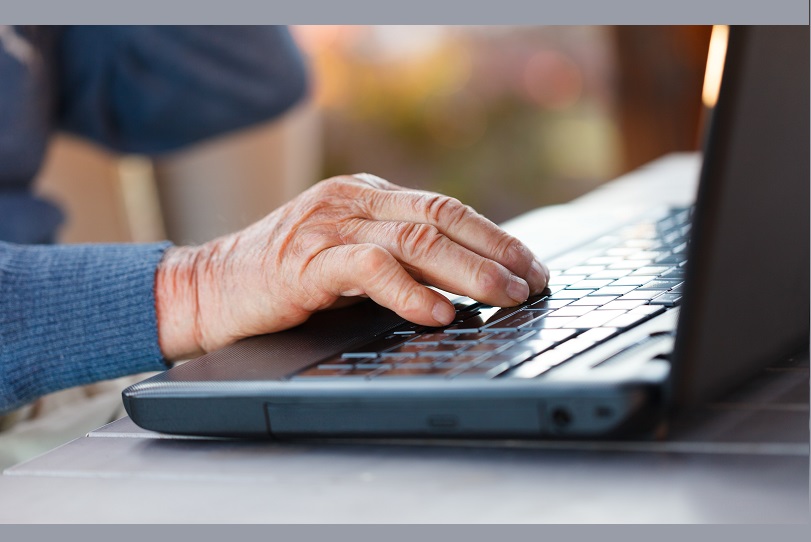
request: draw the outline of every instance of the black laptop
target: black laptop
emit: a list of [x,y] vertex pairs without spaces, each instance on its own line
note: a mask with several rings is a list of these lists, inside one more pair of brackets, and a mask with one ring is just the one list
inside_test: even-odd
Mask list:
[[547,291],[514,308],[495,308],[466,298],[456,299],[457,319],[443,329],[417,326],[372,303],[320,313],[293,330],[245,340],[172,369],[123,391],[124,404],[133,421],[145,429],[178,434],[273,438],[316,437],[603,438],[649,430],[676,410],[707,401],[748,379],[766,365],[809,346],[809,28],[805,27],[732,27],[719,98],[710,118],[696,204],[649,215],[546,261],[553,273]]

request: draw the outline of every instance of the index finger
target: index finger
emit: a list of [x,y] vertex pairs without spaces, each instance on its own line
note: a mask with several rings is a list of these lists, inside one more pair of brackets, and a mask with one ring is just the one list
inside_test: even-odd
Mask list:
[[411,222],[431,224],[455,242],[484,257],[499,263],[517,275],[526,279],[533,293],[538,293],[546,287],[549,277],[549,271],[520,240],[508,234],[492,222],[455,198],[431,192],[406,189],[370,175],[362,174],[357,177],[367,182],[371,176],[375,183],[369,183],[376,193],[366,201],[370,218],[378,220]]

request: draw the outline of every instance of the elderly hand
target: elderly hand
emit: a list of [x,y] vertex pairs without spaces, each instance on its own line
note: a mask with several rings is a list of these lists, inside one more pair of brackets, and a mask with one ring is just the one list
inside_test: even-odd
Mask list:
[[446,298],[423,284],[428,284],[496,306],[513,306],[544,289],[550,274],[526,246],[469,207],[452,198],[434,193],[405,189],[366,173],[324,180],[248,228],[197,247],[170,247],[157,271],[155,292],[160,347],[167,359],[180,359],[219,348],[241,338],[283,330],[304,322],[312,313],[341,304],[343,298],[366,296],[412,322],[429,326],[447,325],[454,318],[454,308]]

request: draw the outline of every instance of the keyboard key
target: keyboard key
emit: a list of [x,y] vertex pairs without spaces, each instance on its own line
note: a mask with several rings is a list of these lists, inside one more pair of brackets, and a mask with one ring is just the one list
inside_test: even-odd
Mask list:
[[480,342],[490,335],[486,333],[459,333],[455,334],[447,334],[446,338],[442,339],[442,343],[451,345],[474,344]]
[[475,363],[487,358],[490,354],[483,352],[468,354],[462,354],[447,358],[441,358],[434,362],[433,366],[440,368],[458,368],[465,365]]
[[454,307],[458,309],[458,310],[462,310],[476,306],[482,305],[477,301],[471,298],[464,296],[460,296],[452,300]]
[[521,310],[512,315],[495,322],[491,324],[487,324],[483,329],[483,331],[507,331],[516,330],[531,323],[532,322],[545,316],[546,312],[538,310],[530,311]]
[[[628,247],[632,247],[644,249],[648,249],[654,245],[654,240],[649,238],[647,239],[630,239],[622,243],[622,246]],[[648,235],[651,235],[651,232],[647,232]]]
[[524,378],[534,378],[544,373],[572,357],[572,353],[561,350],[554,349],[542,353],[531,360],[520,365],[508,374],[511,377]]
[[354,368],[354,365],[349,363],[328,363],[324,364],[319,364],[316,369],[323,370],[350,370]]
[[427,333],[412,338],[406,343],[409,344],[421,343],[428,344],[438,344],[442,341],[452,336],[444,333]]
[[653,278],[650,276],[635,276],[631,275],[614,281],[609,285],[614,286],[640,286],[650,281]]
[[634,269],[607,269],[607,270],[599,272],[589,276],[589,279],[619,279],[631,273]]
[[626,311],[616,310],[603,310],[597,309],[566,324],[560,327],[572,329],[585,329],[599,327],[606,323],[626,313]]
[[668,307],[679,306],[682,296],[680,293],[676,293],[666,292],[656,297],[650,301],[650,305],[662,305]]
[[619,269],[634,270],[652,263],[652,259],[638,259],[634,260],[625,260],[621,262],[614,264],[609,265],[608,268],[609,270],[614,269]]
[[594,346],[595,342],[581,336],[564,342],[557,346],[555,350],[561,350],[572,354],[576,354]]
[[[426,356],[418,356],[413,358],[406,358],[398,360],[391,360],[396,367],[405,366],[434,366],[437,362],[438,358],[434,357]],[[475,356],[474,359],[477,357],[479,356]],[[472,361],[472,359],[468,361]]]
[[357,371],[368,370],[383,370],[391,368],[395,364],[391,363],[357,363],[353,369]]
[[617,299],[621,301],[628,300],[649,300],[661,294],[661,291],[653,290],[634,290],[620,297]]
[[620,296],[626,294],[636,288],[632,286],[607,286],[588,294],[594,296]]
[[456,352],[460,352],[469,346],[465,344],[452,344],[442,343],[438,344],[408,343],[380,354],[382,358],[393,357],[408,357],[408,353],[413,355],[410,357],[416,357],[416,355],[436,357],[436,356],[451,355]]
[[576,266],[565,270],[562,274],[567,275],[583,275],[587,276],[605,269],[605,265],[585,265],[583,266]]
[[586,265],[599,265],[603,266],[612,264],[623,260],[623,258],[619,256],[598,256],[590,258],[586,261]]
[[577,318],[575,317],[547,317],[533,321],[528,327],[531,329],[539,329],[543,328],[550,329],[555,329],[563,327]]
[[456,324],[464,322],[479,317],[481,311],[475,310],[458,310],[452,324]]
[[593,291],[585,290],[577,290],[563,289],[551,295],[549,299],[556,300],[562,299],[573,300],[578,299],[591,293]]
[[[553,347],[554,347],[557,341],[543,340],[530,340],[520,344],[521,346],[527,348],[533,352],[533,355],[536,355]],[[496,356],[500,356],[500,354],[496,354]],[[559,331],[557,330],[549,330],[552,331]]]
[[667,266],[646,266],[638,269],[632,272],[631,276],[645,275],[652,276],[658,276],[662,274],[671,268]]
[[367,356],[363,357],[355,358],[345,358],[342,356],[337,356],[330,359],[321,362],[318,366],[344,366],[348,365],[350,369],[355,363],[362,362],[372,362],[379,358]]
[[625,314],[607,322],[605,327],[621,328],[619,329],[630,327],[642,321],[650,318],[655,315],[665,311],[664,306],[647,305],[643,305]]
[[488,323],[493,322],[519,310],[515,307],[508,307],[504,308],[496,307],[492,307],[485,309],[480,309],[480,317],[483,323],[480,327]]
[[407,322],[391,332],[394,335],[412,335],[421,332],[428,328],[424,326],[408,322]]
[[571,306],[564,307],[555,311],[550,314],[550,317],[560,317],[577,316],[581,316],[595,309],[595,306],[573,306],[569,305]]
[[660,233],[660,235],[665,232],[670,230],[677,226],[676,222],[671,215],[658,221],[657,221],[656,225],[657,229]]
[[630,310],[645,304],[647,300],[643,300],[625,300],[615,301],[606,304],[601,307],[601,310]]
[[551,347],[551,343],[547,346],[543,344],[541,349],[536,351],[523,344],[521,344],[494,354],[485,358],[484,362],[493,363],[500,363],[505,362],[511,365],[516,365],[534,356],[540,352]]
[[551,286],[559,285],[563,285],[567,286],[588,278],[586,275],[561,275],[563,274],[556,275],[552,274],[548,283]]
[[[440,343],[431,343],[409,342],[388,351],[379,354],[380,357],[416,357],[416,355],[425,351],[434,350],[440,348]],[[446,350],[454,351],[456,347],[445,347]]]
[[536,335],[536,331],[526,330],[518,330],[520,331],[501,332],[490,334],[484,340],[484,342],[489,343],[519,342],[534,336]]
[[[383,360],[391,362],[397,359],[414,358],[422,351],[415,346],[408,350],[401,351],[398,349],[380,354],[381,358],[377,358],[378,361]],[[424,350],[435,348],[431,345],[421,345],[417,345]]]
[[552,293],[547,287],[541,294],[535,295],[530,296],[525,303],[528,305],[533,304],[538,301],[545,299]]
[[681,281],[675,280],[655,279],[638,288],[641,290],[667,290],[676,286],[681,283]]
[[577,337],[596,343],[601,342],[615,335],[619,332],[618,328],[601,327],[591,329],[584,332]]
[[[675,246],[683,242],[680,232],[676,229],[671,229],[664,233],[662,239],[664,243],[670,246]],[[676,228],[676,226],[673,227]]]
[[638,263],[643,261],[649,263],[654,261],[658,257],[663,255],[663,251],[646,250],[637,252],[626,257],[626,261],[634,262]]
[[342,357],[347,358],[370,357],[377,357],[379,353],[393,348],[409,340],[409,335],[388,335],[366,344],[361,347],[351,350],[342,354]]
[[676,254],[668,253],[654,260],[655,264],[671,265],[676,265],[680,263],[684,260],[684,254]]
[[554,343],[558,343],[568,339],[576,334],[576,330],[566,329],[546,329],[533,330],[533,335],[525,340],[534,341],[538,340],[542,341],[546,341]]
[[618,298],[615,296],[587,296],[577,300],[571,302],[570,306],[580,306],[584,305],[589,306],[600,306],[608,303]]
[[513,342],[491,343],[484,342],[467,348],[464,352],[467,355],[484,353],[491,354],[497,353],[507,349],[515,343]]
[[524,308],[524,310],[552,310],[560,308],[567,305],[571,303],[571,300],[563,299],[542,299]]
[[670,269],[666,272],[662,274],[661,278],[671,280],[679,279],[682,280],[684,279],[686,274],[684,268],[675,267]]
[[646,239],[655,235],[656,232],[654,224],[645,221],[625,226],[619,230],[618,234],[622,237],[623,241],[639,239]]
[[[631,254],[638,252],[638,249],[634,247],[617,247],[605,251],[605,256],[618,256],[625,257]],[[611,265],[610,263],[609,268],[612,268]],[[616,263],[621,263],[620,261]]]
[[443,329],[442,332],[450,334],[457,333],[462,334],[471,333],[475,333],[479,332],[481,327],[484,323],[478,319],[472,319],[462,323],[453,325]]
[[567,289],[574,290],[582,290],[584,289],[593,290],[601,288],[610,284],[613,281],[610,279],[594,279],[592,280],[582,280],[576,283],[569,285]]
[[425,368],[406,366],[398,366],[381,371],[373,375],[373,378],[406,377],[446,377],[460,368],[458,367],[429,367]]
[[499,362],[488,360],[481,363],[460,369],[459,371],[450,376],[455,379],[476,378],[492,378],[510,369],[513,366],[508,362]]

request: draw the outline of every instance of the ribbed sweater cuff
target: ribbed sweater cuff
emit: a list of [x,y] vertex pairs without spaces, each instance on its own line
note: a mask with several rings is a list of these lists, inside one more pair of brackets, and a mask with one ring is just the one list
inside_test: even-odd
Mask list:
[[0,243],[0,412],[11,410],[52,391],[140,372],[166,369],[166,364],[159,349],[154,294],[155,272],[164,252],[172,244],[166,242],[151,244],[31,246]]

